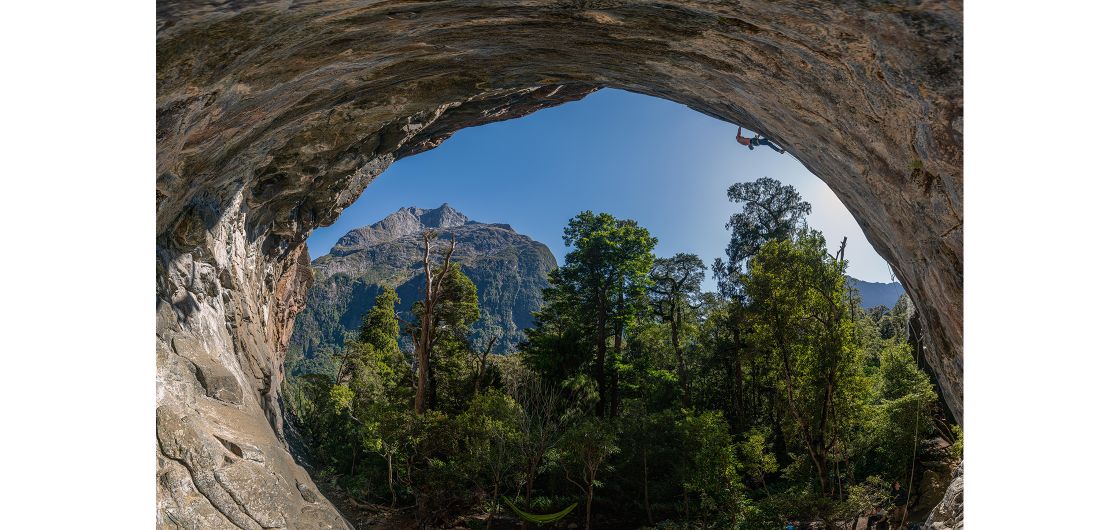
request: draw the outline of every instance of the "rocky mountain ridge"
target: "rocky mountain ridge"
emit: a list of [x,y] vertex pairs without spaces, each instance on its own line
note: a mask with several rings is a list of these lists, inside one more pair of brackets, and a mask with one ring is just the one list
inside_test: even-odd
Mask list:
[[894,306],[902,295],[906,293],[900,282],[892,282],[888,283],[863,281],[852,277],[846,277],[849,286],[858,290],[862,308],[869,309],[881,305],[890,308]]
[[481,317],[474,327],[476,336],[498,334],[494,353],[509,353],[523,338],[522,330],[532,325],[532,313],[541,307],[541,290],[548,285],[547,273],[556,267],[556,261],[547,246],[517,232],[508,224],[481,223],[470,219],[445,203],[434,210],[412,207],[403,208],[376,223],[351,230],[338,240],[330,252],[312,262],[314,279],[308,293],[306,310],[297,317],[289,350],[289,358],[294,372],[313,371],[324,365],[329,354],[342,347],[346,338],[357,329],[363,316],[383,288],[395,289],[401,301],[397,311],[406,316],[413,303],[419,298],[423,283],[422,271],[423,233],[429,229],[438,231],[432,250],[433,254],[442,253],[454,236],[457,245],[452,259],[477,286]]

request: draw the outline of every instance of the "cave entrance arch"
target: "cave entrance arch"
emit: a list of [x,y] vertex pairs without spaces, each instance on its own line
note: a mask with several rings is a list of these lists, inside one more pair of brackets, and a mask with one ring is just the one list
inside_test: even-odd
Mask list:
[[960,1],[895,4],[814,1],[740,2],[699,1],[621,2],[602,0],[488,2],[206,2],[165,1],[157,4],[157,423],[160,521],[187,520],[234,527],[345,525],[290,456],[283,438],[279,386],[286,343],[310,279],[305,241],[312,228],[329,224],[391,162],[435,147],[458,129],[517,117],[610,87],[668,99],[774,138],[834,190],[916,302],[927,337],[926,360],[934,371],[953,417],[962,419],[963,318],[962,13]]

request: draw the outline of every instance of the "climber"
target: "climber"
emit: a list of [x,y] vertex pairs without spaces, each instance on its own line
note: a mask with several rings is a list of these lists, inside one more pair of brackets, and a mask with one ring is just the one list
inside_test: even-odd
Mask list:
[[753,150],[755,146],[762,145],[767,145],[779,153],[783,153],[785,152],[784,148],[781,148],[776,145],[769,139],[760,137],[757,133],[753,138],[749,138],[742,136],[742,129],[740,125],[737,134],[736,139],[738,143],[748,146],[749,149]]
[[869,530],[876,529],[880,526],[886,523],[886,514],[881,506],[875,506],[868,514],[868,520],[867,527]]

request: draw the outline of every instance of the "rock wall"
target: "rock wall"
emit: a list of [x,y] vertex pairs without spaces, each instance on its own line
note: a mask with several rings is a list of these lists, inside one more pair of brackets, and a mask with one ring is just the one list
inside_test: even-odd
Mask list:
[[964,526],[963,464],[958,466],[954,472],[952,480],[949,484],[943,499],[932,511],[921,527],[926,530],[961,530]]
[[614,87],[669,99],[775,138],[834,190],[915,299],[930,341],[927,354],[954,417],[962,419],[963,176],[962,171],[962,14],[960,1],[745,1],[689,0],[629,2],[609,0],[428,2],[193,0],[157,3],[157,142],[156,203],[158,522],[166,528],[343,527],[347,526],[287,453],[282,437],[279,390],[283,352],[308,283],[305,239],[313,228],[331,223],[393,161],[434,147],[458,129],[516,117],[580,98],[601,87]]

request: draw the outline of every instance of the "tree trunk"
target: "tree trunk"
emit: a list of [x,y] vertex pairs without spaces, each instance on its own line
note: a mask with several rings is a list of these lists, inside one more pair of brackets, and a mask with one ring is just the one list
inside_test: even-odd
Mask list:
[[735,392],[734,397],[735,401],[736,415],[738,426],[738,431],[743,432],[745,421],[744,391],[743,393],[744,383],[741,350],[738,350],[734,358],[734,383]]
[[438,409],[438,396],[436,383],[437,379],[435,367],[433,365],[429,365],[429,383],[427,409]]
[[620,402],[619,376],[618,367],[621,360],[622,338],[623,331],[622,312],[623,297],[620,290],[617,302],[617,310],[618,314],[615,320],[614,341],[611,368],[612,379],[611,384],[611,417],[618,417]]
[[429,257],[430,253],[430,240],[425,234],[424,245],[423,265],[425,278],[424,312],[421,319],[419,339],[416,343],[418,363],[417,386],[414,407],[416,414],[422,414],[426,411],[430,364],[431,324],[434,292],[432,282],[432,276]]
[[766,398],[768,402],[769,415],[771,430],[774,435],[774,451],[779,469],[787,467],[792,463],[792,459],[789,454],[787,441],[781,425],[781,419],[776,409],[777,405],[777,397],[774,391],[766,391]]
[[596,345],[596,359],[595,376],[597,380],[599,394],[598,401],[596,405],[596,415],[599,417],[605,417],[605,406],[607,395],[605,367],[606,347],[606,306],[603,293],[598,293],[597,298]]
[[526,484],[526,506],[531,507],[530,503],[531,501],[536,471],[538,464],[536,461],[531,461],[529,467],[529,471]]
[[809,449],[809,455],[817,471],[821,487],[822,494],[831,497],[833,492],[830,489],[830,485],[829,472],[827,467],[827,463],[824,459],[824,455],[819,453],[813,449]]
[[419,339],[414,341],[417,347],[418,369],[417,386],[414,407],[416,414],[422,414],[427,410],[429,391],[434,395],[434,386],[429,390],[431,364],[430,359],[434,343],[434,310],[440,298],[444,279],[448,273],[451,257],[455,249],[456,242],[453,236],[449,248],[444,255],[443,267],[433,281],[430,259],[430,241],[436,237],[434,231],[424,233],[424,252],[422,260],[425,279],[425,295],[423,301],[424,312],[421,319]]
[[[359,451],[358,452],[359,445],[356,439],[351,439],[352,449],[352,463],[350,473],[351,476],[355,475],[356,467]],[[357,439],[357,436],[353,437]]]
[[732,382],[732,404],[734,420],[733,427],[737,435],[745,430],[745,416],[743,392],[744,387],[742,365],[742,351],[743,349],[739,327],[739,323],[735,322],[733,326]]
[[679,304],[674,299],[670,312],[671,342],[677,359],[679,384],[680,384],[682,393],[682,402],[685,407],[690,406],[690,391],[689,376],[682,349],[680,345],[679,332],[680,323],[682,318],[681,311]]
[[398,501],[395,491],[394,482],[393,472],[393,468],[392,455],[386,458],[388,467],[387,479],[390,492],[391,496],[391,505],[390,507],[395,509]]
[[686,525],[688,525],[690,518],[690,507],[688,490],[687,489],[683,492],[685,511]]
[[[591,530],[591,515],[592,511],[593,491],[594,485],[589,484],[588,490],[587,503],[585,511],[585,526],[586,530]],[[594,480],[592,478],[592,483]]]
[[422,349],[418,348],[417,354],[418,358],[418,363],[417,386],[414,404],[414,409],[417,414],[423,414],[426,409],[426,401],[425,397],[427,393],[428,367],[429,360],[426,352]]
[[494,486],[494,490],[492,499],[493,505],[490,509],[488,515],[486,528],[489,530],[491,527],[493,518],[495,513],[497,509],[497,504],[499,492],[499,484],[496,482]]

